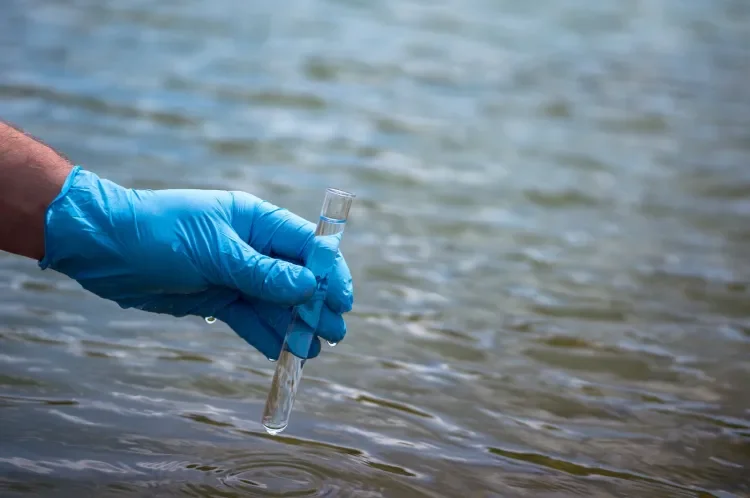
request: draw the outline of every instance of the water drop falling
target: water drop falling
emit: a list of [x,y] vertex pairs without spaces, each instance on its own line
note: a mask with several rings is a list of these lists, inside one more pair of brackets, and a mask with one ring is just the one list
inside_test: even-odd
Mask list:
[[206,317],[205,319],[206,323],[211,324],[213,324],[216,320],[216,318],[214,317]]
[[335,347],[338,343],[336,342],[327,341],[327,342],[331,347]]

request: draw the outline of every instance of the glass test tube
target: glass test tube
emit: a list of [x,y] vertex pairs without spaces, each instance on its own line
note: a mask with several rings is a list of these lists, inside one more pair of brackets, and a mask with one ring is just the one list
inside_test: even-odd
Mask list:
[[308,257],[307,266],[315,275],[318,285],[315,295],[306,303],[294,308],[290,325],[287,330],[263,413],[262,423],[268,433],[277,434],[284,430],[288,424],[297,390],[302,376],[302,369],[314,340],[320,313],[328,286],[327,275],[333,265],[340,241],[340,235],[344,230],[354,195],[340,190],[329,188],[326,192],[315,234],[316,237],[331,237],[320,245],[330,249],[317,254],[313,253]]

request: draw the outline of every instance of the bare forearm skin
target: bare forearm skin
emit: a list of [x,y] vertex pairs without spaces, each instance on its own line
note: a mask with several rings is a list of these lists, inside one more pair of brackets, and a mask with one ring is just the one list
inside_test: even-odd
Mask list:
[[68,160],[40,141],[19,130],[0,121],[0,250],[40,260],[44,257],[44,238],[45,216],[47,208],[60,191],[73,166]]

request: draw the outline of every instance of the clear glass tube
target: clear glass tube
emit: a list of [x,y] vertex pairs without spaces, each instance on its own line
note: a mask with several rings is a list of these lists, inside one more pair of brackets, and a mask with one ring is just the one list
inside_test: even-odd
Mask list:
[[328,284],[327,275],[334,262],[334,258],[347,220],[354,195],[337,189],[329,188],[326,192],[316,230],[315,237],[326,237],[322,244],[315,245],[326,249],[309,255],[306,266],[315,274],[318,286],[314,295],[306,304],[294,307],[291,321],[287,330],[263,413],[262,423],[268,433],[277,435],[287,427],[302,374],[302,370],[314,340],[321,308],[326,294]]

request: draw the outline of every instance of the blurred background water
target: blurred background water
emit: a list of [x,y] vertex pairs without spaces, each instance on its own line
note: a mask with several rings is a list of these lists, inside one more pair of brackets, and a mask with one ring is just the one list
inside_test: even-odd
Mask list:
[[520,2],[508,0],[284,0],[275,2],[102,0],[4,0],[0,9],[0,116],[39,136],[77,163],[126,186],[243,189],[315,220],[324,187],[336,186],[359,194],[342,247],[355,278],[356,303],[346,340],[308,365],[290,428],[280,437],[265,436],[259,421],[274,366],[223,326],[123,310],[82,291],[76,283],[17,257],[0,253],[0,496],[341,496],[362,497],[629,496],[748,497],[750,480],[750,6],[745,0],[583,0]]

